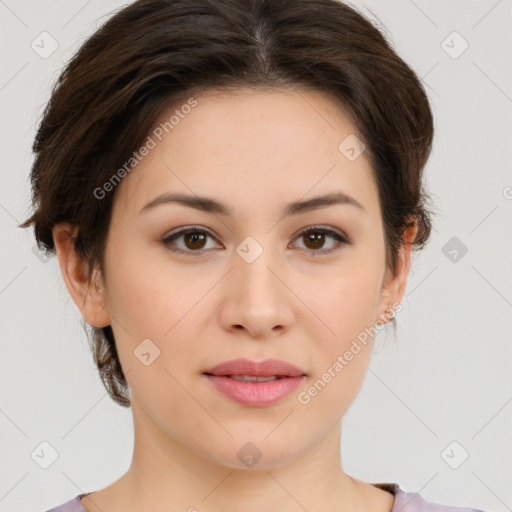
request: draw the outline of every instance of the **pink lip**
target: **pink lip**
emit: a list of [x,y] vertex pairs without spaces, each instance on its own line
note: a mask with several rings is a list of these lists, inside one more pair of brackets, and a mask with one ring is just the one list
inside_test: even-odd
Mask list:
[[259,362],[253,361],[246,359],[234,359],[236,360],[227,361],[205,371],[204,373],[215,375],[242,375],[265,376],[284,376],[295,377],[305,375],[305,372],[297,367],[281,360],[275,359],[269,359]]
[[[306,376],[304,371],[282,360],[270,359],[260,362],[256,362],[245,359],[237,359],[223,363],[203,372],[219,392],[239,403],[254,407],[270,405],[282,399],[294,391]],[[243,382],[230,378],[230,375],[271,376],[277,376],[281,378],[268,382]]]

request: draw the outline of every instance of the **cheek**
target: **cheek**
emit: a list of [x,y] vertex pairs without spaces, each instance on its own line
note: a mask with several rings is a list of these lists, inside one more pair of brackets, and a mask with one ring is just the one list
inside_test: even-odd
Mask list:
[[[125,259],[112,274],[118,280],[111,297],[115,307],[114,334],[121,364],[129,385],[131,396],[135,396],[133,407],[139,409],[138,415],[148,414],[161,428],[178,437],[180,430],[194,432],[200,427],[198,414],[189,414],[195,403],[187,392],[192,362],[197,360],[197,347],[186,340],[195,337],[200,326],[194,322],[201,307],[193,307],[208,288],[205,284],[187,288],[187,281],[181,273],[162,268],[148,262],[143,266],[138,262],[132,266],[130,260]],[[176,418],[180,418],[179,428],[175,429]]]
[[181,414],[180,406],[190,407],[190,397],[183,396],[185,404],[175,399],[184,393],[179,383],[184,383],[196,361],[201,360],[200,346],[190,340],[199,339],[205,323],[210,320],[207,295],[220,277],[210,270],[199,271],[199,266],[190,265],[186,268],[170,263],[166,254],[154,249],[132,247],[130,251],[123,251],[120,244],[109,255],[109,307],[118,352],[123,370],[133,392],[146,399],[155,400],[155,405],[161,402],[164,411],[171,411],[175,414]]
[[301,285],[300,291],[311,311],[322,322],[318,322],[320,338],[324,343],[324,350],[319,352],[332,356],[333,350],[340,350],[361,332],[374,325],[378,315],[381,296],[381,286],[384,267],[377,258],[364,258],[354,252],[341,263],[323,270],[323,276],[317,275],[300,278]]
[[357,396],[366,376],[372,352],[375,319],[378,300],[378,288],[373,280],[358,279],[354,275],[349,278],[340,278],[330,285],[318,299],[317,304],[318,316],[324,319],[330,330],[323,328],[323,336],[312,337],[315,341],[314,351],[311,358],[313,371],[307,386],[297,397],[298,403],[305,407],[309,417],[324,418],[326,424],[333,425],[345,414]]
[[108,308],[114,324],[118,323],[121,339],[131,338],[133,343],[148,338],[164,342],[170,336],[169,332],[184,319],[201,297],[205,295],[211,285],[212,278],[199,279],[193,268],[184,269],[178,265],[170,263],[163,249],[133,244],[129,250],[123,250],[123,243],[114,244],[109,255]]
[[308,305],[323,322],[318,324],[316,336],[311,332],[311,339],[315,339],[315,349],[313,355],[315,374],[311,379],[310,386],[298,401],[305,405],[315,417],[326,416],[333,418],[343,416],[357,395],[366,375],[371,356],[380,299],[381,280],[384,269],[383,263],[369,252],[367,256],[355,258],[329,274],[330,279],[325,279],[321,289],[309,294]]

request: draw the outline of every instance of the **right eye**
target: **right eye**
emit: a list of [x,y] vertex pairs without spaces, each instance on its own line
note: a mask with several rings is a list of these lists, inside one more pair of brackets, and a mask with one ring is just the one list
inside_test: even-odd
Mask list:
[[[167,236],[161,240],[162,244],[172,252],[181,253],[185,253],[197,255],[201,255],[205,249],[205,247],[208,237],[215,239],[210,233],[210,232],[197,227],[193,227],[180,230]],[[182,238],[182,243],[181,248],[177,246],[176,241]]]

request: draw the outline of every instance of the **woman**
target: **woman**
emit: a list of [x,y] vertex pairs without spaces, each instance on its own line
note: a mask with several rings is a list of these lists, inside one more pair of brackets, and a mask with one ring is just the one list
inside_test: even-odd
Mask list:
[[414,248],[424,247],[431,229],[422,173],[433,143],[433,121],[429,102],[418,78],[367,19],[337,0],[180,0],[138,1],[121,10],[87,40],[62,73],[37,133],[32,177],[35,213],[22,227],[33,225],[39,246],[57,253],[63,278],[90,331],[93,352],[103,383],[114,401],[133,410],[135,441],[130,469],[109,487],[77,496],[52,511],[274,510],[427,511],[471,510],[430,504],[418,495],[404,492],[397,483],[368,483],[349,476],[342,467],[340,451],[341,421],[364,382],[376,333],[399,313]]

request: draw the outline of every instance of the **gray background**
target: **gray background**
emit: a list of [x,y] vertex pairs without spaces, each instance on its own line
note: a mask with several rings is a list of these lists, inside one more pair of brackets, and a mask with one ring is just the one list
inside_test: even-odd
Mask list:
[[[435,147],[427,167],[428,183],[438,212],[429,246],[415,258],[395,340],[391,329],[379,336],[368,376],[359,396],[344,420],[342,449],[344,469],[350,474],[369,482],[398,482],[405,491],[418,491],[428,501],[498,511],[512,510],[512,386],[510,328],[512,301],[512,242],[511,109],[511,0],[434,1],[418,0],[371,0],[351,3],[368,16],[375,13],[400,54],[423,79],[432,103],[436,125]],[[130,409],[123,409],[110,400],[97,375],[80,322],[80,316],[63,283],[55,256],[47,261],[34,254],[33,232],[15,227],[29,215],[31,147],[38,119],[60,70],[79,45],[120,2],[94,0],[73,2],[57,0],[43,2],[0,0],[1,45],[0,114],[2,122],[0,219],[2,228],[0,292],[2,322],[0,426],[1,430],[0,509],[4,511],[43,511],[83,492],[98,490],[119,477],[130,465],[133,436]],[[40,443],[48,442],[59,456],[46,470],[40,466],[51,462],[51,449]],[[49,57],[52,43],[43,31],[47,31],[59,46]],[[461,55],[465,40],[470,45]]]

